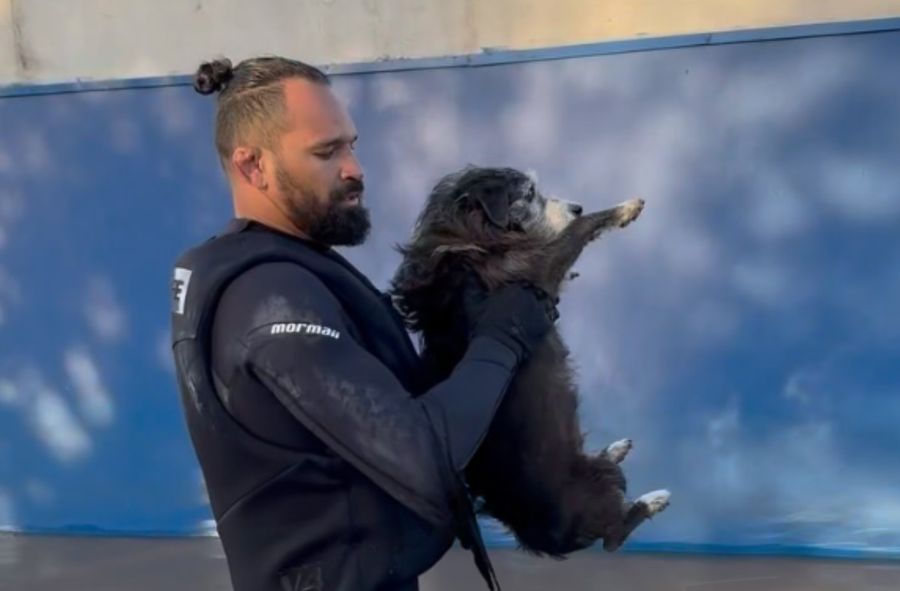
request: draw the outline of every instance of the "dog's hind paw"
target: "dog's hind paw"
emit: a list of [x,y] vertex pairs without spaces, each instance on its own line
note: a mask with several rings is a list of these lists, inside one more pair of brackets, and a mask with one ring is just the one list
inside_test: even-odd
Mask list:
[[644,207],[645,203],[643,199],[632,199],[623,203],[618,206],[618,227],[623,228],[638,218]]
[[666,509],[670,503],[671,493],[665,489],[661,489],[646,493],[635,500],[635,505],[642,504],[646,510],[647,517],[650,518]]
[[623,508],[626,512],[621,527],[611,532],[610,536],[604,538],[604,550],[611,552],[616,551],[632,533],[641,524],[667,508],[670,502],[671,493],[663,488],[643,494],[632,503],[626,501]]
[[607,459],[617,464],[621,463],[626,457],[633,447],[633,443],[631,439],[621,439],[612,443],[602,450],[601,455]]

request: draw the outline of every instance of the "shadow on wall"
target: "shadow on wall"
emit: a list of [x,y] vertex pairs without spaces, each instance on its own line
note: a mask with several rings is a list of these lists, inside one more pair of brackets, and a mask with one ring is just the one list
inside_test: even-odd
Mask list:
[[[356,120],[374,225],[370,242],[345,253],[383,288],[399,260],[392,246],[406,239],[425,195],[438,176],[468,163],[509,165],[537,171],[545,190],[599,209],[636,195],[648,200],[641,221],[589,248],[578,266],[581,276],[563,297],[561,323],[581,372],[583,425],[594,448],[625,435],[637,441],[628,466],[633,491],[668,486],[675,494],[671,510],[635,535],[634,543],[781,545],[875,554],[900,551],[900,439],[896,427],[900,414],[900,325],[895,302],[900,300],[900,178],[893,155],[900,151],[899,33],[707,47],[488,67],[339,76],[334,81]],[[187,533],[202,531],[209,516],[201,480],[182,422],[168,352],[169,272],[177,253],[221,228],[230,213],[229,197],[212,148],[212,100],[179,87],[0,99],[0,474],[0,525],[7,528]],[[494,543],[509,542],[500,528],[484,523]]]

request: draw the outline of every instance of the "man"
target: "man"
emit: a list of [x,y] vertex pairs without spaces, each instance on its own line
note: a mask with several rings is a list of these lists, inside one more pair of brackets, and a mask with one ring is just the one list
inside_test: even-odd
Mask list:
[[235,591],[332,590],[416,590],[418,577],[447,551],[456,535],[476,552],[476,562],[490,585],[494,584],[460,475],[482,438],[515,370],[556,319],[555,308],[542,292],[525,286],[510,286],[474,301],[468,352],[447,381],[431,384],[389,299],[331,247],[363,243],[369,229],[362,172],[353,150],[358,133],[321,71],[300,62],[275,57],[250,59],[233,68],[226,59],[200,66],[194,88],[205,95],[217,92],[216,147],[232,190],[235,217],[223,232],[180,256],[174,272],[173,350],[187,424],[205,479]]

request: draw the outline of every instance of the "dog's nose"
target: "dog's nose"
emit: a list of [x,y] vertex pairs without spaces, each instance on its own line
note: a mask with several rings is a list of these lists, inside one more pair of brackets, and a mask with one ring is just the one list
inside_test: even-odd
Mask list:
[[572,213],[577,216],[581,215],[583,211],[583,207],[579,204],[576,204],[572,203],[574,204],[569,204],[569,208]]

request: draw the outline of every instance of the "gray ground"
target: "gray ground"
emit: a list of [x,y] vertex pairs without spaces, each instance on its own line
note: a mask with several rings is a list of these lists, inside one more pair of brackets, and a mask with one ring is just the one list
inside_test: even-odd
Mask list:
[[[511,551],[494,549],[490,552],[504,591],[667,591],[900,591],[900,563],[827,560],[751,558],[721,558],[705,556],[671,556],[622,553],[611,555],[588,551],[576,554],[566,561],[536,559]],[[126,539],[0,535],[0,588],[4,591],[150,591],[226,591],[230,589],[222,551],[217,539]],[[485,588],[468,554],[453,549],[421,582],[421,591],[470,590],[479,591]]]

